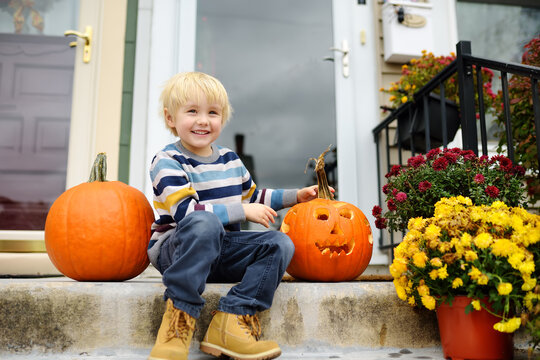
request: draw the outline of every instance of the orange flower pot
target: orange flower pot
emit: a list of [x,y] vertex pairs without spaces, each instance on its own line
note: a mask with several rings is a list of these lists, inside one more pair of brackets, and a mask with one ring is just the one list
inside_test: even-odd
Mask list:
[[493,329],[493,325],[501,320],[483,309],[479,311],[473,311],[469,314],[465,314],[465,307],[471,303],[471,299],[464,296],[456,296],[451,306],[445,303],[441,304],[437,310],[437,315],[440,334],[444,357],[454,360],[467,359],[471,360],[490,359],[513,359],[513,334],[503,333],[497,331]]

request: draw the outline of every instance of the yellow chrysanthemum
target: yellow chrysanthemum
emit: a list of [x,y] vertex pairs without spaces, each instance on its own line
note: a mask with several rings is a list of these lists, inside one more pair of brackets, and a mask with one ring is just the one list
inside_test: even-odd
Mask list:
[[491,251],[495,256],[506,257],[510,256],[511,254],[515,252],[516,246],[514,243],[507,239],[496,239],[491,246]]
[[401,103],[406,103],[408,99],[407,96],[402,96],[401,99]]
[[466,252],[465,250],[465,259],[470,262],[474,261],[474,260],[478,259],[478,255],[475,251],[471,250],[467,250]]
[[517,317],[515,317],[504,321],[504,320],[494,324],[493,327],[496,330],[500,332],[508,333],[512,333],[516,331],[521,325],[521,318]]
[[447,267],[446,263],[445,265],[437,270],[439,278],[444,280],[445,279],[448,277]]
[[519,269],[520,266],[525,258],[525,254],[523,252],[519,251],[509,256],[508,261],[509,264],[515,269]]
[[426,296],[430,294],[429,287],[425,285],[419,285],[417,289],[418,293],[421,297],[424,296]]
[[415,230],[419,231],[423,229],[423,218],[420,217],[417,217],[409,219],[408,224],[408,229],[411,230]]
[[474,238],[474,243],[477,247],[481,249],[485,249],[489,247],[493,241],[492,237],[490,234],[486,233],[481,233]]
[[436,257],[432,259],[431,258],[430,263],[431,265],[437,268],[441,267],[443,264],[440,258],[438,257]]
[[441,228],[434,224],[431,224],[426,228],[425,233],[426,238],[431,239],[437,239],[439,238],[441,234]]
[[416,302],[414,296],[410,296],[408,299],[408,301],[409,305],[414,306],[416,305]]
[[429,275],[432,280],[436,280],[438,276],[439,275],[438,270],[435,269],[433,270],[429,273]]
[[477,279],[477,283],[480,285],[487,285],[488,281],[489,281],[489,277],[487,275],[483,274]]
[[390,272],[394,278],[399,278],[406,271],[407,271],[406,261],[404,259],[400,258],[395,258],[392,264],[389,268]]
[[472,242],[472,236],[468,233],[464,232],[466,233],[463,233],[460,239],[461,243],[462,246],[466,248],[470,247]]
[[473,300],[472,299],[471,304],[475,310],[480,311],[482,308],[479,300]]
[[452,288],[454,288],[454,289],[462,286],[463,284],[463,282],[461,278],[455,278],[452,283]]
[[435,308],[436,302],[434,297],[427,295],[429,296],[422,296],[421,299],[423,305],[429,310],[434,310]]
[[528,274],[530,275],[535,270],[535,266],[534,261],[530,260],[528,260],[523,262],[522,262],[519,266],[518,270],[523,274]]
[[475,280],[479,278],[482,274],[482,272],[478,269],[476,267],[472,266],[471,269],[468,274],[471,279]]
[[398,281],[394,280],[394,284],[396,291],[397,294],[400,299],[406,301],[407,299],[407,295],[404,287],[401,286]]
[[422,251],[423,252],[419,252],[413,255],[413,261],[414,265],[420,268],[424,268],[426,265],[428,258],[427,254],[426,253]]
[[531,278],[530,275],[526,274],[524,276],[523,274],[523,279],[524,283],[521,288],[524,291],[529,291],[535,288],[535,287],[537,283],[537,279],[535,278]]
[[513,288],[511,283],[506,283],[502,282],[497,286],[497,290],[500,295],[507,295],[511,293]]

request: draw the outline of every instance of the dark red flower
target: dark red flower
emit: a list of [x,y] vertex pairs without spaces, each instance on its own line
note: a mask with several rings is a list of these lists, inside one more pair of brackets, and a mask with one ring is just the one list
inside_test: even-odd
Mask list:
[[435,158],[439,153],[440,155],[441,150],[438,148],[433,148],[435,149],[431,149],[426,155],[427,159],[431,160]]
[[448,166],[448,160],[444,157],[439,157],[441,158],[437,158],[433,163],[433,169],[436,171],[440,171],[445,170]]
[[519,176],[524,176],[526,171],[524,167],[519,165],[515,165],[517,166],[514,166],[513,171],[515,174],[521,175]]
[[453,152],[447,152],[444,156],[448,161],[450,163],[456,163],[459,156],[459,155]]
[[487,195],[493,198],[497,198],[499,194],[500,190],[495,186],[488,186],[487,188],[486,186],[485,192]]
[[383,184],[382,190],[384,194],[388,194],[389,192],[389,184],[385,184],[384,186]]
[[392,199],[391,199],[387,201],[387,206],[390,211],[393,211],[397,210],[397,207]]
[[387,218],[380,217],[375,220],[375,226],[379,229],[385,229],[386,227]]
[[476,174],[474,178],[474,181],[479,184],[480,184],[484,183],[485,179],[485,177],[481,174]]
[[407,162],[409,167],[417,168],[426,162],[423,156],[424,155],[418,155],[410,158],[409,158]]
[[512,162],[509,158],[505,157],[501,157],[499,160],[500,167],[503,171],[507,172],[511,172],[513,170],[513,166]]
[[396,194],[396,201],[400,202],[404,202],[407,198],[407,194],[403,192],[400,192]]
[[375,205],[372,210],[372,214],[374,217],[378,217],[380,216],[382,212],[382,208],[380,206],[376,205]]
[[388,178],[392,176],[396,176],[400,174],[401,170],[401,166],[399,165],[393,165],[389,173],[386,174],[385,177]]
[[423,181],[419,183],[418,187],[419,191],[423,193],[425,192],[432,187],[432,184],[428,181]]

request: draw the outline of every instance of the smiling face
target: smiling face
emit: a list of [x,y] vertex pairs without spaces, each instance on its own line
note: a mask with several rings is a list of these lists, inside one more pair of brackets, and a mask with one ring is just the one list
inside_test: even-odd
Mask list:
[[205,157],[212,154],[211,144],[218,138],[222,130],[223,114],[223,109],[219,104],[208,102],[207,98],[203,93],[199,93],[197,97],[190,99],[184,104],[177,108],[176,113],[172,114],[165,107],[164,112],[167,125],[176,131],[181,140],[182,145],[188,150],[197,155]]

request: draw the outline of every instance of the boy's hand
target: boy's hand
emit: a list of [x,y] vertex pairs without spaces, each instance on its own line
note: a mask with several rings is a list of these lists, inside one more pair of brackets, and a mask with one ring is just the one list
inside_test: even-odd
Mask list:
[[269,228],[269,223],[275,223],[274,217],[278,215],[272,208],[262,204],[254,203],[249,204],[243,204],[243,207],[245,214],[247,220],[252,222],[261,224],[267,228]]
[[[297,191],[297,202],[300,203],[309,201],[314,199],[318,197],[318,186],[316,185],[311,185],[313,186],[306,187]],[[333,194],[336,190],[331,187],[330,186],[330,190]]]

